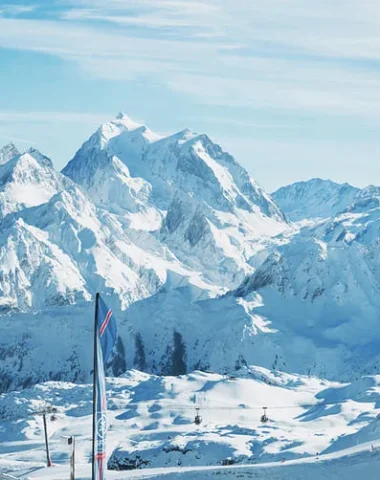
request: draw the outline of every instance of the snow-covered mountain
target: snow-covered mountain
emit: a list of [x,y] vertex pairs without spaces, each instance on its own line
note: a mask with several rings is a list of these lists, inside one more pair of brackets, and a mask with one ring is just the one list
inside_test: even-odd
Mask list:
[[[363,373],[377,373],[380,367],[380,338],[377,332],[380,307],[379,259],[380,215],[378,188],[370,187],[357,192],[348,207],[339,215],[313,222],[289,235],[277,239],[277,244],[268,249],[266,257],[253,274],[249,275],[238,288],[222,297],[193,302],[188,301],[189,289],[158,293],[154,296],[131,306],[128,312],[129,317],[135,319],[133,326],[137,349],[129,356],[127,364],[157,372],[179,373],[196,368],[226,371],[246,365],[257,364],[270,368],[337,379],[359,378]],[[148,332],[144,326],[150,317],[155,327]]]
[[0,165],[0,218],[4,218],[8,214],[13,213],[48,202],[53,195],[68,188],[71,183],[68,179],[54,170],[51,160],[41,154],[35,150],[31,150],[22,154],[18,154],[6,162]]
[[22,310],[89,299],[95,290],[117,293],[122,308],[157,291],[167,281],[167,272],[172,271],[203,287],[212,280],[208,290],[218,291],[239,283],[252,268],[246,261],[272,236],[287,228],[280,211],[269,197],[228,154],[224,153],[206,137],[186,132],[162,139],[143,126],[139,126],[121,114],[117,119],[102,126],[82,147],[61,174],[54,170],[52,161],[34,149],[20,155],[12,146],[5,147],[2,158],[7,161],[0,166],[0,216],[3,220],[0,250],[4,267],[0,288],[2,309],[18,308]]
[[[115,120],[101,126],[97,132],[86,142],[63,170],[63,173],[87,190],[97,204],[120,211],[135,212],[148,205],[161,210],[168,210],[175,196],[183,192],[197,201],[202,201],[215,210],[231,212],[239,216],[239,210],[258,213],[279,221],[283,221],[283,215],[269,196],[250,178],[248,174],[235,160],[232,156],[224,152],[205,135],[199,135],[188,130],[163,138],[153,133],[146,127],[137,124],[121,112]],[[115,198],[116,193],[122,194]]]
[[202,271],[203,275],[214,283],[222,283],[226,286],[240,282],[249,270],[247,261],[257,250],[262,241],[283,231],[286,227],[282,213],[270,197],[250,177],[231,155],[224,152],[205,135],[198,135],[188,130],[163,138],[153,133],[146,127],[137,124],[121,112],[115,120],[104,125],[86,142],[62,171],[84,189],[98,207],[122,216],[130,230],[151,232],[161,245],[167,246],[179,260],[190,268]]
[[[289,225],[273,199],[259,187],[239,164],[206,136],[185,131],[162,138],[122,114],[114,120],[101,126],[83,145],[61,173],[54,170],[51,161],[35,150],[14,156],[0,167],[1,219],[0,252],[0,303],[4,316],[3,325],[12,326],[12,335],[0,339],[0,371],[6,379],[1,388],[7,389],[54,378],[70,381],[87,380],[91,367],[90,350],[81,348],[72,330],[80,325],[83,343],[91,344],[92,300],[95,291],[100,291],[115,310],[122,342],[118,351],[122,365],[159,374],[182,374],[197,368],[227,372],[253,364],[286,371],[325,376],[332,379],[353,379],[364,373],[376,373],[380,361],[377,336],[380,260],[378,239],[380,224],[379,189],[373,186],[362,190],[319,180],[303,185],[298,204],[303,204],[305,218],[329,216],[304,224]],[[64,341],[57,348],[43,343],[56,336],[57,324],[66,327]],[[41,349],[55,352],[49,366],[38,356]],[[326,203],[319,201],[318,193],[324,191]],[[20,335],[25,337],[25,346],[20,349]],[[18,351],[19,362],[13,358]]]
[[326,218],[331,217],[341,212],[351,205],[361,190],[348,184],[339,184],[331,181],[315,178],[307,181],[298,182],[280,188],[272,194],[273,198],[285,214],[290,221],[297,221],[314,218]]
[[14,157],[20,154],[20,153],[16,147],[13,143],[9,143],[0,149],[0,165],[5,163],[12,159]]
[[[54,331],[63,319],[72,317],[73,322],[84,315],[91,322],[91,304],[87,304],[97,290],[108,296],[120,320],[121,330],[125,324],[125,342],[137,342],[127,314],[123,313],[130,305],[159,293],[186,290],[186,297],[191,304],[195,301],[214,297],[238,286],[247,274],[253,273],[257,265],[256,252],[265,258],[267,249],[278,243],[277,236],[292,230],[273,200],[254,182],[240,165],[205,135],[198,135],[187,130],[165,138],[159,137],[122,114],[116,119],[102,126],[81,148],[62,173],[57,172],[48,158],[35,149],[20,153],[9,147],[5,149],[8,156],[0,167],[0,311],[9,318],[14,332],[24,331],[29,344],[20,354],[21,362],[11,363],[15,351],[19,351],[19,334],[0,339],[2,354],[0,370],[4,376],[3,388],[15,388],[40,379],[63,378],[70,380],[87,377],[87,355],[72,356],[74,345],[70,334],[56,351],[57,359],[48,365],[37,357],[40,345],[38,323],[44,332],[43,341],[47,341],[46,331],[55,338]],[[38,318],[37,324],[27,318]]]

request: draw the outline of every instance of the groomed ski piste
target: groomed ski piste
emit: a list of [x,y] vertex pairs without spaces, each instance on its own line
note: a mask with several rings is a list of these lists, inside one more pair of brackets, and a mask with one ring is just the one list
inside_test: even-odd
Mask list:
[[[257,367],[246,367],[233,376],[199,372],[177,377],[161,377],[130,370],[120,378],[108,378],[108,479],[151,478],[198,480],[217,477],[223,478],[306,479],[338,479],[376,478],[380,465],[380,420],[376,419],[380,411],[380,376],[369,376],[347,384],[326,381],[315,378],[281,373]],[[3,394],[0,398],[0,478],[45,479],[55,480],[69,478],[69,451],[66,438],[74,434],[76,441],[76,476],[78,480],[91,478],[91,404],[92,386],[60,382],[47,382],[22,391]],[[54,467],[47,467],[41,412],[48,404],[57,408],[56,419],[48,418],[49,448]],[[262,406],[267,406],[268,423],[261,423]],[[203,422],[198,426],[193,423],[197,407]]]
[[[114,472],[108,471],[106,475],[108,479],[122,480],[131,478],[138,479],[146,479],[161,478],[165,480],[183,479],[188,480],[201,480],[211,478],[233,479],[238,478],[251,478],[275,480],[288,480],[292,479],[299,480],[338,479],[357,480],[358,478],[375,479],[380,467],[380,455],[377,453],[369,455],[368,452],[373,444],[363,444],[363,445],[327,455],[322,458],[314,457],[290,461],[283,465],[278,462],[270,462],[258,465],[237,465],[226,467],[179,467],[150,469],[125,472]],[[68,468],[57,467],[52,469],[45,469],[37,468],[20,478],[61,480],[68,477]],[[76,479],[81,480],[86,480],[90,478],[91,469],[90,465],[85,466],[81,465],[77,470]],[[9,476],[4,476],[4,479],[13,479]],[[380,442],[376,444],[380,449]]]

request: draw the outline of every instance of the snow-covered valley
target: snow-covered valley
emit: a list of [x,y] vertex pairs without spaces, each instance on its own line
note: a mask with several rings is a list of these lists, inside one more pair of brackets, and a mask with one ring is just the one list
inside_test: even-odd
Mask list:
[[[119,338],[109,373],[109,398],[111,422],[109,434],[109,467],[119,468],[143,461],[144,476],[177,478],[179,468],[190,467],[184,478],[202,478],[228,472],[190,469],[217,466],[231,458],[239,470],[247,462],[253,471],[231,472],[231,479],[241,474],[248,478],[320,478],[319,464],[333,479],[335,472],[352,479],[342,459],[347,454],[354,464],[361,465],[368,454],[376,466],[380,463],[376,448],[380,443],[377,423],[380,363],[380,191],[378,187],[359,188],[318,179],[297,183],[267,194],[232,157],[206,136],[186,130],[163,138],[121,114],[95,131],[61,172],[56,171],[51,160],[34,148],[22,153],[9,144],[0,151],[0,394],[0,472],[28,472],[29,478],[62,478],[68,450],[59,437],[69,433],[77,436],[79,468],[86,479],[90,449],[91,374],[94,295],[99,290],[117,317]],[[35,415],[43,399],[59,407],[58,419],[51,425],[52,454],[58,475],[39,470],[45,460],[40,418]],[[205,420],[197,428],[192,421],[198,404]],[[269,407],[270,423],[263,425],[260,421],[263,406]]]

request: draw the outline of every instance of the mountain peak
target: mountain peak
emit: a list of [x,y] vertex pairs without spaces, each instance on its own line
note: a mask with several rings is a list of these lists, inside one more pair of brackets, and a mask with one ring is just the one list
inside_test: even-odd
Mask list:
[[13,143],[14,142],[10,142],[4,146],[0,149],[0,164],[4,164],[6,163],[13,158],[18,155],[20,155],[19,151]]
[[[80,149],[62,172],[83,187],[97,199],[101,188],[112,193],[112,199],[117,198],[120,207],[124,208],[126,201],[121,192],[130,189],[133,183],[133,189],[143,190],[155,207],[166,210],[175,196],[176,191],[180,190],[186,195],[194,196],[203,200],[211,207],[227,211],[259,212],[283,222],[283,216],[271,200],[256,184],[239,164],[219,146],[213,143],[207,135],[195,133],[187,129],[166,137],[159,137],[144,126],[139,125],[128,117],[124,112],[120,112],[116,119],[102,125],[98,130]],[[104,186],[104,168],[109,168],[108,175],[109,189]],[[120,187],[119,196],[115,195],[115,181]],[[131,198],[138,198],[135,191]]]
[[50,159],[34,149],[29,149],[31,150],[15,156],[10,160],[4,164],[0,165],[0,221],[8,214],[13,213],[48,202],[52,196],[61,191],[65,190],[71,181],[54,170],[53,165]]
[[116,122],[114,123],[122,123],[124,127],[128,130],[135,130],[142,127],[143,125],[133,120],[127,115],[124,112],[120,111],[116,117]]
[[18,150],[17,149],[12,141],[9,142],[2,147],[1,150],[5,149],[9,149],[10,148],[14,149]]
[[41,153],[38,149],[32,147],[28,149],[27,153],[34,158],[37,162],[43,166],[51,168],[53,168],[53,164],[50,158]]
[[360,191],[361,190],[346,183],[341,184],[332,181],[319,178],[313,178],[309,180],[298,182],[282,187],[272,194],[272,196],[281,209],[291,221],[298,221],[306,219],[319,218],[326,218],[335,215],[344,210],[353,202]]

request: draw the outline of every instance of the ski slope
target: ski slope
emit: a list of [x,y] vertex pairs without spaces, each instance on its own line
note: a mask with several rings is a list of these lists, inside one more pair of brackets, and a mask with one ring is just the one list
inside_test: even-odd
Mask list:
[[[160,377],[135,371],[128,372],[121,378],[108,379],[109,430],[107,443],[109,468],[125,468],[133,462],[141,463],[139,469],[120,471],[109,470],[107,478],[123,479],[130,478],[205,479],[220,475],[224,478],[269,478],[274,479],[303,478],[330,478],[358,478],[357,471],[369,479],[380,465],[380,421],[376,418],[380,411],[380,376],[370,377],[348,384],[341,384],[313,378],[268,371],[262,368],[252,367],[241,370],[235,377],[199,372],[177,377]],[[91,431],[91,385],[79,385],[62,382],[47,382],[22,391],[3,394],[0,398],[0,472],[19,478],[59,480],[68,477],[69,452],[65,437],[73,434],[76,439],[77,479],[90,479]],[[47,403],[58,408],[57,420],[47,422],[51,457],[55,466],[47,469],[41,416],[37,414]],[[263,404],[268,407],[269,422],[265,425],[260,422]],[[193,422],[196,406],[204,420],[198,428]],[[221,464],[227,461],[236,463],[228,467]]]
[[[306,459],[293,460],[286,462],[270,462],[258,465],[235,465],[227,467],[186,467],[151,469],[126,472],[107,472],[107,478],[116,480],[133,479],[154,479],[173,480],[177,479],[190,480],[201,480],[211,478],[233,479],[240,478],[249,478],[279,480],[319,480],[323,478],[327,480],[333,480],[343,478],[347,480],[356,480],[363,478],[370,480],[378,478],[378,474],[380,466],[380,442],[364,444],[332,454],[310,457]],[[26,473],[25,479],[34,479],[38,478],[56,480],[65,478],[67,474],[67,467],[55,467],[54,469],[40,468],[30,473]],[[90,478],[90,466],[80,466],[77,470],[77,480],[86,480]]]

